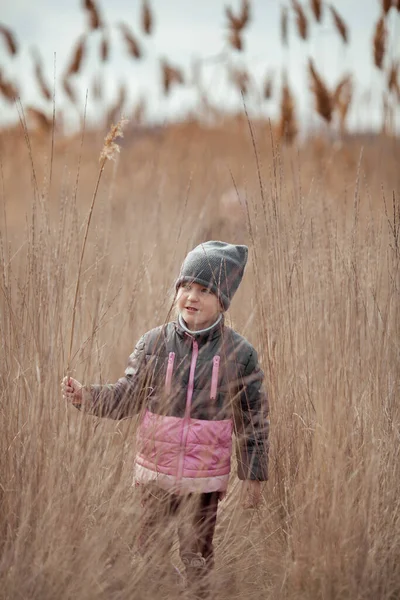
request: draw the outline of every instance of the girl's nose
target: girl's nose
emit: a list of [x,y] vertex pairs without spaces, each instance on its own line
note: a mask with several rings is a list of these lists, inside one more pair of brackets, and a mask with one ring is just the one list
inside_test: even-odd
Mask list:
[[197,301],[198,299],[197,292],[195,290],[191,289],[189,292],[188,297],[189,300],[193,301]]

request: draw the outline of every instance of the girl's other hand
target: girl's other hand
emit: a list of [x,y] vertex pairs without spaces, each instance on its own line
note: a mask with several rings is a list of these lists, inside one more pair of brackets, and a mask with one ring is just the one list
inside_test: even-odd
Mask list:
[[65,376],[61,383],[61,387],[63,399],[76,405],[80,405],[82,402],[82,384],[75,379],[71,377]]
[[261,482],[257,480],[246,480],[242,482],[242,499],[241,503],[243,509],[254,509],[259,507],[261,503],[262,499],[261,490]]

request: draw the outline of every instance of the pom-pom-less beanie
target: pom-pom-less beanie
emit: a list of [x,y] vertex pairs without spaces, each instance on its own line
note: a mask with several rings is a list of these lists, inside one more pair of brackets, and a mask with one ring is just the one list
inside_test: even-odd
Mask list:
[[195,282],[212,290],[219,298],[224,310],[228,309],[233,296],[238,288],[242,279],[248,256],[248,247],[244,245],[235,245],[219,241],[208,241],[199,245],[189,252],[182,265],[180,273],[175,285],[176,291],[183,282]]

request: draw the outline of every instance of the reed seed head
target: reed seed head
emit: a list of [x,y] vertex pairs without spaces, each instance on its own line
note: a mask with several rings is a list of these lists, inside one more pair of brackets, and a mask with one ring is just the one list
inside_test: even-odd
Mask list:
[[322,1],[320,0],[311,0],[311,9],[314,16],[317,22],[320,23],[322,19]]
[[184,83],[184,79],[182,71],[179,68],[171,66],[165,59],[161,59],[161,69],[163,89],[165,95],[168,95],[170,91],[173,84],[178,84],[182,85]]
[[16,37],[14,33],[8,28],[3,25],[0,24],[0,33],[4,39],[9,53],[12,56],[16,55],[18,51],[18,45]]
[[329,7],[334,23],[335,27],[343,41],[346,45],[349,41],[349,37],[348,28],[345,22],[334,6],[330,5]]
[[308,21],[302,6],[297,0],[292,0],[292,4],[296,17],[296,21],[299,37],[304,40],[307,40],[308,36]]
[[373,41],[373,48],[374,62],[377,67],[382,70],[383,68],[383,64],[385,51],[386,39],[387,31],[386,33],[385,21],[382,15],[378,20],[376,25],[375,30]]
[[89,17],[89,21],[90,29],[93,30],[99,29],[103,26],[99,10],[94,0],[83,0],[84,7],[88,13]]
[[127,47],[128,53],[134,58],[138,60],[142,57],[142,52],[139,44],[129,27],[124,23],[120,23],[119,27],[121,31]]
[[0,68],[0,93],[7,101],[11,103],[15,101],[15,100],[19,95],[19,91],[16,85],[10,81],[6,79],[6,78]]
[[313,63],[312,59],[309,59],[309,72],[311,80],[311,88],[314,95],[317,113],[329,123],[331,121],[332,115],[333,104],[331,95],[326,85],[317,71]]
[[288,10],[286,6],[282,6],[281,8],[280,21],[280,32],[281,42],[283,46],[288,46]]
[[154,20],[152,12],[150,8],[149,1],[147,0],[143,0],[141,16],[142,28],[145,34],[149,35],[153,32]]
[[127,125],[128,121],[127,119],[121,118],[116,125],[112,125],[109,132],[105,138],[103,147],[99,158],[100,162],[108,160],[115,160],[116,156],[120,151],[120,146],[116,143],[116,139],[124,137],[123,130],[126,125]]
[[85,36],[81,36],[78,40],[74,48],[69,66],[66,72],[67,77],[76,74],[81,70],[82,62],[84,57],[85,51]]
[[295,114],[295,106],[294,99],[289,86],[286,75],[283,82],[280,109],[280,119],[278,125],[278,134],[281,140],[290,145],[294,140],[298,132]]

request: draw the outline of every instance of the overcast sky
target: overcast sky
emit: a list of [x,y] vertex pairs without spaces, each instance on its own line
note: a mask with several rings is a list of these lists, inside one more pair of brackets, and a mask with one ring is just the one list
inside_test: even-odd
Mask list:
[[[193,60],[202,59],[202,81],[211,101],[218,106],[233,109],[241,107],[241,98],[229,81],[226,70],[229,64],[244,66],[250,71],[255,86],[247,101],[250,109],[272,117],[277,114],[279,98],[277,86],[272,100],[268,102],[259,100],[265,76],[270,71],[279,84],[283,66],[287,68],[290,83],[297,97],[299,118],[305,126],[318,123],[318,118],[312,114],[307,75],[307,61],[310,55],[328,84],[334,85],[344,73],[351,72],[355,78],[356,94],[350,119],[352,128],[380,127],[383,74],[373,65],[372,44],[373,30],[380,13],[380,0],[332,0],[333,4],[348,24],[350,32],[350,43],[345,47],[334,28],[329,10],[325,9],[322,25],[317,25],[313,19],[309,41],[299,40],[291,10],[289,48],[283,48],[280,39],[280,6],[289,3],[276,0],[251,0],[252,19],[244,34],[245,52],[230,50],[226,42],[226,20],[224,6],[230,4],[235,11],[240,8],[240,0],[149,0],[155,16],[154,33],[149,37],[143,34],[140,27],[141,0],[103,0],[98,3],[103,19],[110,29],[111,58],[107,65],[99,63],[100,32],[89,34],[88,49],[82,73],[76,80],[82,111],[87,88],[89,89],[88,110],[89,120],[104,112],[104,105],[97,104],[90,93],[91,83],[96,75],[100,76],[106,86],[106,103],[110,104],[117,95],[120,83],[124,82],[130,87],[127,109],[142,96],[146,98],[149,119],[160,122],[188,111],[197,103],[197,93],[192,85],[174,89],[168,99],[162,94],[159,62],[161,57],[167,57],[173,64],[183,68],[186,79],[191,77]],[[51,106],[41,100],[32,72],[31,48],[40,50],[48,80],[51,85],[54,77],[54,55],[56,55],[56,81],[60,80],[77,38],[87,30],[88,19],[81,0],[1,0],[1,22],[15,32],[21,51],[12,59],[7,54],[5,44],[0,39],[0,66],[6,77],[19,82],[23,102],[51,111]],[[114,26],[123,20],[130,27],[140,41],[145,59],[136,62],[126,54],[119,30]],[[388,19],[390,37],[388,58],[400,58],[400,13],[392,9]],[[0,121],[10,121],[17,116],[16,108],[0,100]],[[69,103],[61,89],[56,87],[56,107],[68,109]],[[302,0],[303,5],[309,13],[309,0]]]

